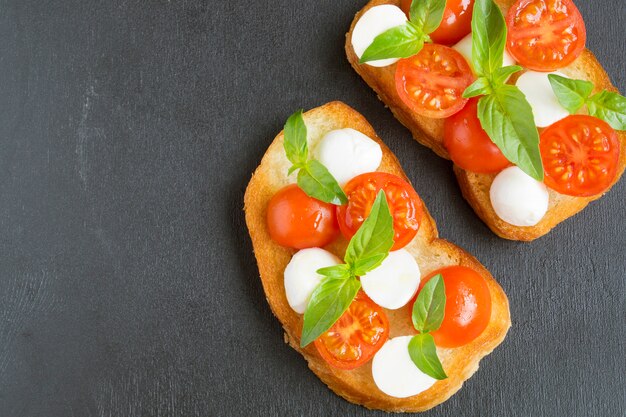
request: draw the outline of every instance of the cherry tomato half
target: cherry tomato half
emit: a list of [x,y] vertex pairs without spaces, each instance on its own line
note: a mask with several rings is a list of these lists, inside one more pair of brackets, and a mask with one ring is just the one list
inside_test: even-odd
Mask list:
[[354,300],[346,311],[330,329],[313,342],[322,358],[334,367],[347,370],[357,368],[372,358],[377,351],[381,348],[388,338],[389,330],[388,320],[382,308],[369,299],[363,292],[359,292]]
[[472,98],[461,111],[445,120],[444,125],[444,145],[448,151],[453,162],[460,167],[471,172],[482,173],[497,173],[511,164],[483,129],[477,114],[478,98]]
[[[446,45],[452,45],[456,43],[471,32],[471,23],[474,0],[447,0],[442,22],[436,30],[430,34],[431,39],[436,43]],[[401,9],[409,16],[410,8],[412,0],[401,0]]]
[[573,115],[559,121],[545,129],[540,135],[540,148],[545,174],[544,182],[549,187],[562,194],[577,196],[590,196],[598,194],[608,189],[615,179],[618,169],[620,150],[620,144],[617,134],[613,128],[605,122],[597,118],[584,115]]
[[367,217],[379,191],[383,189],[393,218],[394,238],[394,244],[391,250],[397,250],[405,246],[411,241],[418,231],[423,212],[422,202],[411,185],[399,177],[392,174],[376,172],[359,175],[348,182],[344,188],[349,204],[337,207],[337,217],[342,234],[349,239],[353,236]]
[[267,223],[270,236],[274,241],[283,246],[299,249],[314,247],[321,247],[333,241],[337,236],[339,231],[336,219],[336,211],[334,205],[320,201],[309,196],[296,185],[292,184],[285,187],[276,193],[269,202],[267,210]]
[[409,108],[416,113],[426,117],[435,118],[445,118],[461,110],[467,101],[461,96],[465,90],[474,80],[473,74],[466,60],[460,53],[453,49],[442,45],[426,44],[420,52],[412,57],[401,59],[397,64],[395,78],[398,95]]
[[573,62],[582,52],[585,46],[586,38],[586,29],[582,16],[577,8],[571,0],[518,0],[509,10],[506,20],[508,31],[507,43],[508,51],[519,64],[529,69],[540,71],[552,71],[566,66]]
[[476,339],[485,329],[490,321],[491,311],[491,297],[488,286],[484,278],[473,269],[462,266],[453,266],[440,269],[428,275],[420,284],[420,291],[428,280],[438,274],[442,275],[445,287],[446,302],[443,322],[438,330],[431,332],[437,346],[451,348],[462,346]]

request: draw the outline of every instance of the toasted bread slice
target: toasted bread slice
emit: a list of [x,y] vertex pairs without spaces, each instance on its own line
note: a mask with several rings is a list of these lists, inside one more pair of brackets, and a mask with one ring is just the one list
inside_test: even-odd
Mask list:
[[[530,227],[519,227],[506,223],[497,216],[491,204],[489,194],[490,187],[495,175],[473,173],[455,166],[454,170],[464,197],[483,221],[499,236],[511,240],[531,241],[548,233],[553,227],[582,210],[588,203],[601,197],[603,194],[590,197],[573,197],[560,194],[549,189],[550,202],[547,214],[537,225]],[[443,119],[434,119],[417,115],[406,106],[396,92],[395,78],[396,64],[380,68],[364,64],[360,64],[351,44],[352,32],[357,22],[363,13],[372,7],[384,4],[400,5],[400,0],[372,0],[358,12],[346,37],[345,49],[349,61],[355,70],[377,94],[380,99],[389,107],[397,119],[410,130],[415,140],[430,148],[441,157],[449,159],[449,155],[443,144]],[[595,91],[605,90],[617,91],[604,70],[590,51],[586,49],[579,58],[567,67],[559,71],[572,78],[589,80],[595,84]],[[614,183],[618,181],[626,166],[626,132],[618,132],[621,144],[619,171]],[[515,0],[495,0],[505,14]]]
[[[465,265],[481,273],[488,285],[492,301],[491,319],[485,331],[471,343],[456,349],[437,349],[449,378],[438,382],[424,393],[408,398],[400,399],[387,396],[376,387],[371,375],[371,361],[357,369],[349,371],[337,369],[330,366],[321,358],[313,344],[300,348],[300,340],[303,318],[289,307],[285,293],[283,272],[295,251],[280,246],[270,238],[266,224],[266,208],[273,195],[284,186],[295,182],[295,176],[286,176],[290,165],[283,148],[283,131],[272,142],[249,183],[245,195],[245,215],[267,300],[273,312],[280,321],[285,331],[285,340],[306,359],[311,370],[336,393],[349,401],[374,409],[399,412],[406,411],[423,411],[443,402],[458,390],[462,385],[478,368],[480,359],[491,352],[504,338],[510,326],[510,315],[507,297],[502,289],[490,274],[475,258],[456,246],[439,238],[434,221],[426,209],[418,234],[406,248],[417,260],[423,276],[441,267],[453,265]],[[334,129],[351,128],[360,131],[380,144],[383,151],[383,158],[379,171],[391,173],[407,179],[397,159],[377,136],[372,127],[360,113],[340,102],[333,102],[304,113],[308,134],[309,147],[313,150],[324,134]],[[415,334],[410,317],[410,305],[397,310],[385,310],[390,322],[390,337]],[[347,241],[341,237],[326,249],[343,258]]]

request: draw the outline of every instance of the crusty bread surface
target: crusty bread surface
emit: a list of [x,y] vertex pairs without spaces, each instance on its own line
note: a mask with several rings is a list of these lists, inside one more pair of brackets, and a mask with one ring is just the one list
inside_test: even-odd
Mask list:
[[[463,195],[478,215],[494,233],[501,237],[512,240],[531,241],[546,234],[558,224],[582,210],[592,201],[600,198],[603,194],[590,197],[573,197],[560,194],[553,190],[549,190],[549,206],[547,214],[537,225],[529,227],[514,226],[500,219],[496,214],[491,204],[489,194],[490,186],[496,175],[471,173],[455,165],[454,169]],[[372,7],[384,4],[400,5],[400,0],[372,0],[357,13],[346,36],[345,50],[349,61],[355,70],[377,94],[379,98],[393,113],[398,120],[410,130],[415,140],[431,149],[441,157],[449,159],[449,155],[443,144],[443,119],[434,119],[417,115],[406,106],[396,92],[395,79],[396,64],[381,68],[359,63],[351,42],[352,32],[361,15]],[[585,50],[569,67],[558,70],[571,78],[589,80],[595,84],[595,92],[603,90],[617,91],[606,73],[593,54],[589,50]],[[613,184],[618,181],[626,166],[626,132],[618,132],[621,148],[618,174]],[[495,0],[505,14],[515,0]]]
[[[478,369],[480,359],[489,353],[502,342],[511,324],[507,297],[493,277],[476,259],[460,248],[438,237],[436,225],[426,209],[417,236],[405,248],[417,259],[423,277],[438,268],[454,265],[465,265],[481,273],[488,285],[492,301],[491,319],[485,331],[476,339],[467,345],[453,349],[436,349],[449,378],[437,382],[428,390],[418,395],[403,399],[393,398],[381,392],[376,386],[371,375],[371,361],[354,370],[347,371],[331,367],[321,357],[312,343],[303,349],[299,346],[303,316],[296,313],[289,307],[285,293],[283,272],[295,251],[278,245],[270,238],[266,223],[266,208],[273,195],[284,186],[295,182],[295,175],[287,176],[289,165],[283,147],[283,131],[270,145],[260,164],[254,173],[247,187],[244,200],[246,220],[267,301],[284,328],[286,341],[307,360],[309,368],[332,390],[349,401],[369,408],[397,412],[414,412],[427,410],[443,402],[461,388],[462,384]],[[350,107],[340,102],[333,102],[306,112],[304,116],[308,132],[308,143],[312,153],[324,134],[334,129],[351,128],[358,130],[379,143],[383,151],[383,159],[378,171],[388,172],[407,179],[397,159],[378,137],[373,129],[363,116]],[[385,310],[390,322],[390,337],[415,334],[410,317],[410,305],[397,310]],[[347,244],[346,240],[341,237],[325,248],[342,258]]]

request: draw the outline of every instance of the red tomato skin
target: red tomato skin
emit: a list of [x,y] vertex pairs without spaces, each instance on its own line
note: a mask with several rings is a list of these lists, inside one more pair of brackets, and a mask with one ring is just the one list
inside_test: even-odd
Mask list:
[[511,165],[507,159],[489,137],[482,127],[477,112],[478,98],[472,98],[461,111],[446,119],[444,123],[444,145],[448,151],[453,162],[458,166],[465,170],[477,173],[497,173]]
[[[544,48],[540,38],[534,38],[534,44],[523,47],[516,44],[518,35],[529,28],[517,29],[515,23],[519,20],[519,16],[525,8],[529,6],[533,7],[532,3],[538,0],[519,0],[510,7],[506,17],[506,23],[508,31],[507,38],[507,49],[511,56],[516,60],[518,64],[528,69],[543,72],[551,72],[566,67],[578,58],[585,48],[586,38],[586,29],[582,15],[572,0],[558,0],[559,9],[568,11],[568,16],[573,22],[573,29],[576,33],[577,38],[573,47],[568,46],[563,59],[546,59],[540,60],[538,56]],[[542,34],[558,45],[559,39],[554,40],[556,34],[548,33],[551,27],[544,24],[544,30]],[[556,4],[554,0],[541,0],[540,6]],[[534,9],[535,13],[530,13],[535,19],[542,14]],[[555,47],[545,47],[548,52],[555,53]]]
[[[389,324],[388,319],[383,309],[372,301],[362,290],[357,295],[349,308],[331,328],[320,337],[314,341],[315,346],[321,357],[330,365],[336,368],[346,370],[356,369],[369,361],[384,344],[387,340],[389,335]],[[353,331],[355,327],[352,323],[358,321],[352,313],[356,310],[365,311],[370,310],[366,319],[366,323],[373,323],[377,325],[377,329],[368,329],[374,332],[376,340],[374,344],[367,344],[361,343],[352,350],[360,353],[361,357],[353,361],[343,361],[335,357],[327,348],[323,339],[331,331],[341,332],[339,326],[344,325]],[[349,339],[358,338],[358,335],[350,334]]]
[[332,242],[339,235],[335,206],[310,197],[295,184],[285,187],[277,192],[270,201],[267,208],[267,223],[270,236],[279,245],[296,249],[301,249],[313,247],[322,247]]
[[[448,117],[458,112],[464,107],[468,100],[462,97],[463,92],[475,79],[474,75],[465,58],[457,51],[446,46],[434,44],[425,44],[422,50],[412,57],[400,59],[396,65],[395,81],[397,94],[403,103],[413,112],[424,117],[440,119]],[[453,69],[449,74],[442,73],[444,61],[449,63],[448,68]]]
[[[349,200],[348,204],[337,207],[337,218],[341,232],[346,239],[351,239],[366,218],[379,190],[384,189],[394,223],[394,244],[391,251],[400,249],[407,245],[417,234],[424,210],[421,200],[411,185],[401,178],[395,175],[381,172],[374,172],[359,175],[348,182],[344,188]],[[354,202],[363,195],[360,192],[366,184],[369,197],[365,201]],[[397,209],[394,205],[395,200],[400,200],[407,203]],[[397,196],[398,191],[401,195]]]
[[[540,136],[540,148],[545,174],[544,183],[550,188],[562,194],[580,197],[588,197],[604,193],[613,183],[618,173],[621,146],[617,133],[609,124],[598,118],[586,115],[571,115],[551,125],[543,130]],[[558,177],[565,172],[556,173],[556,168],[571,165],[574,170],[574,177],[585,167],[585,160],[590,158],[589,151],[594,153],[592,158],[601,160],[605,164],[601,164],[602,170],[592,177],[586,176],[589,180],[584,184],[576,184],[572,181],[564,181]],[[589,137],[584,132],[594,133],[594,130],[599,132],[602,137],[601,148],[599,152],[593,152],[592,144],[584,140]],[[551,151],[556,138],[567,151],[562,155],[558,155],[557,160],[553,163],[554,157]],[[564,163],[558,164],[559,158],[566,158]],[[577,135],[577,140],[572,139],[573,134]]]
[[443,322],[438,330],[431,332],[437,346],[447,348],[454,348],[466,345],[481,335],[488,325],[491,317],[491,296],[488,285],[483,277],[474,269],[462,266],[451,266],[434,271],[421,281],[418,294],[429,279],[441,273],[445,284],[446,304]]
[[[471,23],[474,0],[447,0],[442,22],[438,28],[429,35],[435,43],[449,46],[455,44],[471,32]],[[408,17],[412,0],[401,0],[401,7]]]

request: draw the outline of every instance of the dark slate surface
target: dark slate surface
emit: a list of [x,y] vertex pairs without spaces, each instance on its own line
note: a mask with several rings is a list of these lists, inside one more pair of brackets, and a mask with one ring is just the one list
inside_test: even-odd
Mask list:
[[[626,412],[625,206],[626,184],[623,180],[611,193],[537,242],[526,244],[498,240],[477,218],[462,199],[448,163],[414,142],[349,66],[343,55],[344,32],[363,1],[192,1],[0,0],[0,417],[43,416],[382,416],[336,397],[307,368],[303,359],[283,343],[281,328],[265,301],[243,219],[242,200],[246,183],[268,145],[290,112],[340,98],[363,113],[399,158],[438,223],[441,234],[475,254],[498,278],[509,296],[514,325],[505,342],[455,397],[425,416],[619,416]],[[587,22],[589,44],[623,92],[626,88],[624,65],[626,11],[621,0],[578,1]]]

